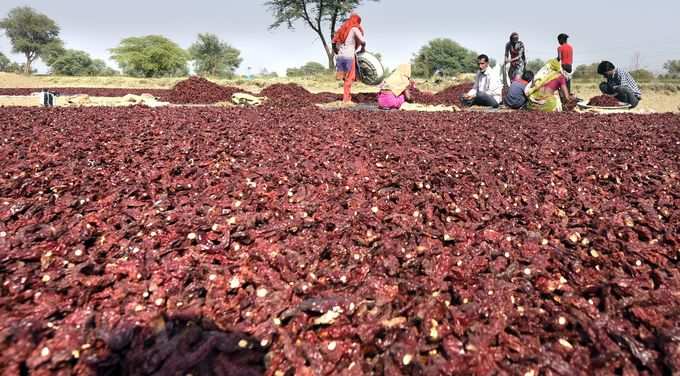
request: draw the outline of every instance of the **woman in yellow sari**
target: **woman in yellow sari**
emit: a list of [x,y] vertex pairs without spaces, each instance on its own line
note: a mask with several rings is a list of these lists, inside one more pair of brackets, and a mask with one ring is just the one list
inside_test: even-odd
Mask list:
[[570,74],[562,69],[561,65],[557,59],[551,59],[546,64],[535,76],[533,81],[525,88],[525,93],[528,99],[527,107],[530,110],[546,112],[558,112],[562,111],[562,102],[559,94],[560,90],[566,100],[573,99],[569,92],[567,85],[567,80]]

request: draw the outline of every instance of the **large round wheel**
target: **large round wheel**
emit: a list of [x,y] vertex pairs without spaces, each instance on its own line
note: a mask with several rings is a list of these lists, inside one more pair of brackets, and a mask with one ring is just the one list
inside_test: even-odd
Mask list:
[[378,85],[384,80],[384,69],[378,58],[374,55],[368,52],[361,52],[357,57],[359,68],[359,80],[365,84],[370,85]]

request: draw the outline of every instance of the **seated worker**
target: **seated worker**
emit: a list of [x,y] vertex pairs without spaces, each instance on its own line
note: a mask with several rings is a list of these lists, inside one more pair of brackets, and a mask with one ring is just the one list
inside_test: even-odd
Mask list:
[[560,63],[557,59],[551,59],[546,64],[535,76],[531,83],[526,86],[525,93],[528,99],[527,108],[531,110],[546,112],[562,112],[562,102],[559,94],[560,92],[565,100],[572,100],[575,98],[570,95],[567,85],[567,80],[570,74],[563,69]]
[[631,75],[623,69],[615,67],[610,61],[602,61],[598,67],[598,74],[602,75],[607,81],[600,84],[600,91],[604,94],[616,97],[620,101],[631,105],[631,108],[635,108],[641,99],[641,91],[638,85]]
[[411,81],[411,64],[402,64],[380,85],[380,91],[377,98],[379,108],[384,109],[399,109],[404,102],[410,102],[412,99],[409,90],[413,85],[413,81]]
[[504,99],[504,103],[511,109],[520,109],[525,107],[527,100],[524,91],[527,85],[534,79],[534,74],[531,70],[527,70],[519,77],[512,81],[507,94]]
[[476,76],[473,88],[467,93],[461,96],[461,101],[463,105],[468,106],[474,105],[497,108],[501,102],[502,92],[502,84],[499,72],[489,66],[489,57],[483,54],[478,56],[478,62],[479,70]]

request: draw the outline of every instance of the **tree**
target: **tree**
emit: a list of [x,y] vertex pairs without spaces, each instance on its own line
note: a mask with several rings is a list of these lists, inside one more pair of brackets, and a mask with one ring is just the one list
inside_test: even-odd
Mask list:
[[55,43],[45,48],[41,55],[41,59],[44,61],[47,66],[51,66],[57,59],[64,55],[68,51],[64,47],[63,43],[60,41],[57,43]]
[[286,70],[286,75],[290,77],[296,77],[316,75],[327,72],[327,70],[325,66],[317,62],[309,62],[299,68],[290,68]]
[[664,65],[664,69],[667,71],[669,75],[680,75],[680,60],[668,60]]
[[107,66],[103,60],[97,59],[92,59],[89,54],[83,51],[69,49],[64,51],[61,55],[53,59],[50,65],[53,74],[71,76],[105,76],[112,75],[116,72]]
[[331,71],[335,67],[334,56],[331,43],[334,34],[339,23],[348,16],[350,12],[361,4],[364,0],[272,0],[265,3],[274,15],[274,23],[270,24],[270,29],[275,29],[285,24],[290,29],[294,29],[294,24],[298,21],[303,21],[310,29],[314,31],[321,41],[328,60],[328,67]]
[[422,47],[412,60],[414,76],[423,77],[429,77],[438,71],[445,75],[450,76],[455,75],[460,73],[473,72],[477,69],[477,53],[463,47],[453,40],[445,38],[439,38],[429,41],[428,44]]
[[[16,62],[11,61],[7,58],[4,55],[0,54],[0,72],[21,74],[25,72],[24,64],[20,64]],[[6,61],[2,58],[8,59]],[[32,71],[35,72],[35,70]]]
[[104,61],[100,59],[92,59],[92,67],[91,71],[93,76],[113,76],[119,74],[116,70],[106,65]]
[[31,64],[48,49],[56,44],[62,44],[58,37],[59,33],[59,28],[53,20],[29,7],[18,7],[11,10],[6,18],[0,21],[0,29],[4,29],[7,36],[9,38],[13,48],[13,52],[22,53],[26,57],[25,70],[26,75],[32,72]]
[[650,71],[642,68],[640,69],[633,70],[629,72],[633,78],[637,81],[650,81],[655,79],[655,74]]
[[259,77],[264,78],[277,78],[278,76],[277,72],[275,71],[270,72],[270,71],[267,70],[269,69],[263,68],[258,75]]
[[[8,68],[8,72],[12,73],[21,74],[25,74],[27,69],[26,68],[26,63],[22,63],[12,62]],[[36,73],[38,69],[32,68],[31,67],[30,74]]]
[[8,68],[10,67],[11,62],[4,54],[0,52],[0,72],[8,72]]
[[50,59],[49,66],[53,74],[69,76],[87,75],[84,73],[92,66],[92,59],[86,52],[77,50],[64,50],[61,54],[57,55]]
[[175,76],[184,76],[188,74],[187,63],[189,59],[189,54],[174,42],[160,35],[147,35],[149,36],[127,38],[122,40],[118,47],[110,49],[112,59],[116,61],[125,74],[135,77],[152,77]]
[[529,70],[535,73],[537,73],[545,64],[546,63],[542,60],[537,58],[527,62],[526,70]]
[[205,34],[198,34],[198,40],[190,47],[188,51],[195,64],[196,73],[203,75],[218,76],[228,76],[233,75],[234,71],[238,68],[242,61],[239,50],[222,41],[214,34],[207,33]]
[[578,79],[597,79],[599,76],[597,70],[599,63],[593,63],[589,65],[580,65],[576,67],[573,74],[573,78]]

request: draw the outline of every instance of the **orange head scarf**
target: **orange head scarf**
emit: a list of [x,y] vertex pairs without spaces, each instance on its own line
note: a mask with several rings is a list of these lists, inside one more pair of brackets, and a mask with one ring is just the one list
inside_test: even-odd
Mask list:
[[344,44],[352,28],[356,27],[359,28],[362,33],[364,33],[364,29],[361,25],[361,17],[357,13],[353,12],[350,16],[348,20],[346,20],[335,34],[333,38],[333,43]]

